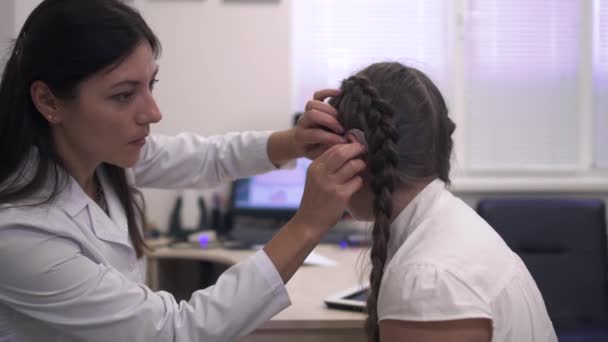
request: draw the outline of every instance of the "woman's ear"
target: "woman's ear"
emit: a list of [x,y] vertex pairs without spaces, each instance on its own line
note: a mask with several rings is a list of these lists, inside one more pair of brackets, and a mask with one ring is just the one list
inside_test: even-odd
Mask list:
[[62,119],[58,112],[58,101],[48,86],[44,82],[40,81],[34,81],[30,88],[30,94],[34,105],[41,115],[51,124],[56,124],[60,123]]

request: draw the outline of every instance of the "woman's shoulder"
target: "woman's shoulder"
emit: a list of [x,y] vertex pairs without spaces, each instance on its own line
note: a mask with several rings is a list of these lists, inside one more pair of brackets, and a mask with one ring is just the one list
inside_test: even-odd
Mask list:
[[20,201],[18,202],[0,204],[0,229],[20,226],[43,227],[48,226],[48,223],[57,217],[58,208],[51,203],[37,204],[31,202],[33,201]]
[[26,249],[34,249],[41,244],[51,241],[64,241],[72,245],[75,241],[82,241],[78,237],[81,233],[75,229],[73,222],[61,207],[48,203],[43,205],[4,205],[0,206],[0,254],[5,256],[12,255],[20,250]]

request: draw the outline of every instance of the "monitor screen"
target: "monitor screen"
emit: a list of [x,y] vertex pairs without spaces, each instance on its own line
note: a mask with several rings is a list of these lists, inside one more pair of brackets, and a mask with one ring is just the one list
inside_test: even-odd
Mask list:
[[303,193],[307,169],[311,161],[305,158],[297,159],[297,164],[294,169],[286,170],[278,170],[255,176],[235,181],[233,185],[231,200],[231,206],[234,214],[243,214],[247,215],[266,214],[270,212],[287,214],[295,212],[299,206]]

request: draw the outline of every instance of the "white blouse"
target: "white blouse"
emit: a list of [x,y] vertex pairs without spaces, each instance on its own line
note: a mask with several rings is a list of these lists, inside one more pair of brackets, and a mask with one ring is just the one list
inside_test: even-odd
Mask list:
[[378,320],[429,321],[440,321],[479,318],[491,319],[493,328],[492,342],[557,342],[556,336],[542,297],[533,279],[521,259],[511,250],[494,230],[469,206],[446,190],[443,181],[435,180],[416,196],[414,200],[401,212],[391,225],[391,236],[388,246],[388,257],[378,300]]
[[[109,217],[70,177],[68,186],[48,205],[34,207],[2,205],[0,211],[0,341],[47,341],[131,341],[231,341],[251,331],[288,306],[290,301],[281,277],[263,250],[226,271],[212,287],[194,292],[189,301],[177,302],[169,292],[152,292],[144,283],[145,264],[143,259],[137,259],[128,234],[126,217],[117,196],[108,184],[103,172],[99,172],[109,208]],[[274,169],[266,150],[269,133],[250,132],[205,138],[191,134],[182,134],[174,137],[150,136],[135,167],[127,172],[130,180],[137,187],[173,188],[214,186],[227,179],[234,179]]]

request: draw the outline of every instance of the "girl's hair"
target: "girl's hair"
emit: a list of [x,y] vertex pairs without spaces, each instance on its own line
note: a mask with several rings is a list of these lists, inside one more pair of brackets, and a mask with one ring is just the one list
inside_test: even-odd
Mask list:
[[[157,59],[160,53],[160,42],[137,11],[117,0],[45,0],[30,14],[22,28],[11,52],[3,73],[0,88],[0,203],[10,203],[29,198],[37,194],[50,182],[51,192],[33,205],[41,205],[52,201],[67,183],[67,173],[54,145],[49,124],[36,109],[30,96],[30,87],[34,81],[43,81],[56,97],[67,100],[78,98],[78,87],[81,82],[99,71],[119,65],[143,42],[149,43]],[[138,257],[142,257],[145,244],[138,224],[144,224],[144,206],[142,194],[128,184],[124,169],[114,165],[103,164],[111,185],[116,192],[127,217],[129,234]],[[37,161],[32,171],[32,164],[27,162],[34,152]],[[31,177],[22,177],[26,170]]]
[[366,324],[366,330],[371,341],[379,341],[379,331],[377,311],[377,301],[387,257],[387,246],[390,236],[390,226],[393,215],[392,196],[394,189],[398,186],[406,187],[439,178],[448,185],[452,144],[451,136],[455,129],[454,123],[450,120],[445,102],[439,90],[425,74],[418,70],[395,62],[373,64],[343,81],[341,85],[342,94],[331,100],[330,104],[337,108],[340,121],[346,130],[356,128],[363,131],[368,144],[368,168],[369,178],[365,178],[371,187],[374,196],[373,209],[375,220],[372,230],[370,292],[367,304],[368,316]]

